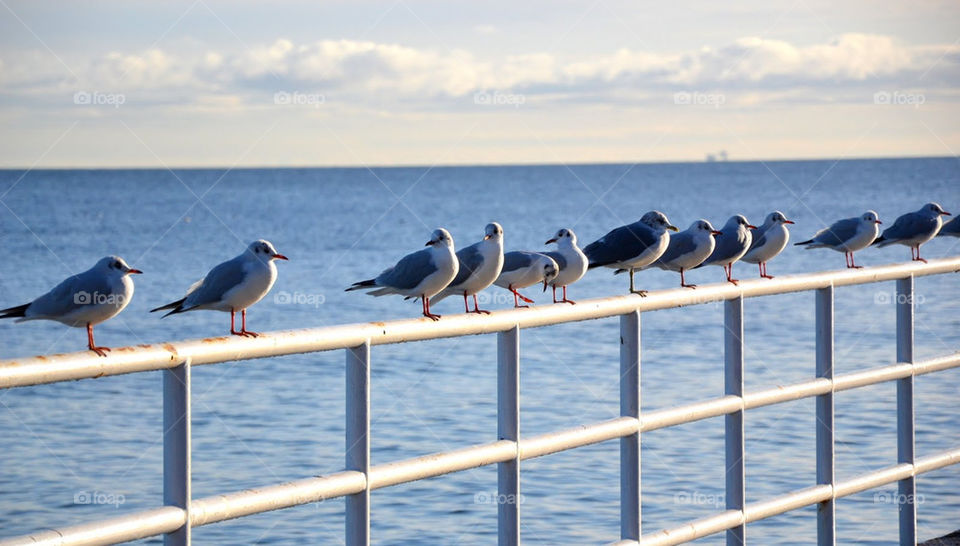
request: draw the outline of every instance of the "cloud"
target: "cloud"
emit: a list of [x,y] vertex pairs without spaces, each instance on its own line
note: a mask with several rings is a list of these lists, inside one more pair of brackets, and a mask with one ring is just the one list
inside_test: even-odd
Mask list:
[[201,107],[214,104],[218,110],[260,105],[277,90],[322,93],[340,103],[377,110],[395,103],[407,109],[446,107],[471,108],[470,96],[490,89],[524,94],[528,104],[556,101],[598,103],[643,102],[681,89],[720,89],[732,96],[731,104],[753,105],[807,97],[813,89],[823,101],[861,100],[865,89],[890,88],[931,88],[949,96],[960,81],[960,45],[905,45],[888,36],[850,33],[824,43],[800,46],[781,40],[747,36],[719,47],[704,47],[693,51],[662,53],[622,49],[607,54],[565,59],[551,53],[533,53],[485,59],[465,50],[440,51],[359,40],[324,40],[300,45],[283,38],[245,50],[198,52],[194,55],[176,54],[159,49],[136,52],[113,52],[69,70],[38,53],[0,60],[0,94],[19,95],[21,100],[78,89],[127,93],[132,104]]

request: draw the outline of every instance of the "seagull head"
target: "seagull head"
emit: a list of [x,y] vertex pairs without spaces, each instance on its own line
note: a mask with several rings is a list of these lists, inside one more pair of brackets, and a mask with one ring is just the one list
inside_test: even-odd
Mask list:
[[268,241],[261,239],[250,244],[248,248],[249,252],[255,257],[261,261],[268,262],[275,259],[288,260],[286,256],[278,253],[273,245]]
[[794,224],[794,222],[786,218],[786,217],[782,212],[778,211],[772,211],[767,217],[766,222],[773,224]]
[[117,256],[108,256],[99,260],[95,268],[98,270],[108,274],[108,275],[120,277],[130,274],[142,274],[142,271],[132,268],[121,258]]
[[425,246],[444,247],[453,248],[454,243],[451,235],[445,228],[437,228],[432,234],[432,238],[427,242]]
[[749,223],[745,216],[740,214],[738,214],[731,217],[727,223],[731,228],[740,229],[757,229],[757,227]]
[[641,218],[641,222],[647,225],[656,231],[667,230],[678,232],[678,228],[670,223],[665,214],[659,211],[653,210],[648,212]]
[[875,211],[869,210],[861,216],[861,222],[864,224],[882,224],[878,217],[878,215]]
[[930,202],[925,205],[921,210],[925,212],[934,217],[941,215],[952,215],[943,209],[938,203],[934,202]]
[[496,222],[491,222],[485,226],[485,234],[483,240],[493,240],[497,242],[502,242],[503,236],[503,230],[501,226]]
[[541,264],[543,275],[543,289],[545,291],[550,281],[552,281],[559,274],[559,268],[555,260],[554,260],[548,256],[543,256],[542,265]]
[[695,235],[701,235],[706,234],[712,236],[720,235],[723,233],[715,229],[710,222],[704,219],[700,219],[692,223],[688,230]]
[[575,245],[577,242],[577,238],[574,232],[570,229],[566,228],[562,228],[556,232],[556,233],[551,239],[547,240],[545,244],[557,243],[559,245]]

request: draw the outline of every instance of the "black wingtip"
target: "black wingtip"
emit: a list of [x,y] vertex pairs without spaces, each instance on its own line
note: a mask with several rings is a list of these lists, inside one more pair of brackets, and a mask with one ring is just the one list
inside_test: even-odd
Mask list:
[[882,242],[886,240],[883,236],[880,236],[871,243],[871,245],[875,245]]
[[26,304],[1,310],[0,311],[0,319],[5,318],[16,318],[25,317],[25,313],[26,309],[31,305],[29,304]]
[[794,243],[794,246],[800,246],[809,244],[813,242],[813,239]]
[[151,313],[154,312],[166,310],[172,310],[161,317],[163,318],[172,314],[175,314],[183,311],[183,304],[187,298],[183,298],[183,299],[175,301],[159,307],[150,310]]
[[372,287],[376,286],[375,279],[367,279],[369,280],[360,281],[355,283],[345,290],[346,292],[365,288]]

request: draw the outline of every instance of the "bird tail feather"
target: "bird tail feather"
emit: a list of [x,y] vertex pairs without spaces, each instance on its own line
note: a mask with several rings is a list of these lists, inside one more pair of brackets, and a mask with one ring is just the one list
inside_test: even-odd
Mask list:
[[26,304],[1,310],[0,311],[0,318],[18,318],[25,317],[25,313],[30,304]]

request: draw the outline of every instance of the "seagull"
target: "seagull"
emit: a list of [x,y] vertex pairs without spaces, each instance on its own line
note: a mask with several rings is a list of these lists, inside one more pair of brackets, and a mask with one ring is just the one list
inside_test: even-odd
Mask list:
[[716,237],[714,250],[706,260],[696,267],[701,267],[709,265],[719,265],[723,266],[728,282],[737,285],[739,280],[732,278],[732,268],[734,263],[743,257],[752,244],[752,234],[750,230],[756,230],[756,226],[750,224],[744,216],[739,214],[731,217],[721,230],[722,234]]
[[129,304],[134,292],[134,284],[129,274],[142,274],[140,270],[131,268],[122,258],[115,256],[108,256],[101,259],[90,269],[80,274],[69,277],[47,293],[27,304],[0,310],[0,318],[17,318],[16,322],[35,320],[54,320],[71,327],[86,327],[88,338],[88,348],[100,356],[105,357],[110,348],[95,346],[93,327],[119,314]]
[[[289,260],[286,256],[279,254],[270,242],[261,239],[251,243],[242,254],[218,265],[208,272],[206,276],[189,287],[185,297],[154,309],[149,312],[168,310],[164,317],[189,311],[200,310],[212,310],[229,312],[231,321],[230,332],[232,336],[257,337],[258,333],[246,329],[246,309],[261,300],[271,289],[277,278],[277,271],[274,260]],[[235,314],[238,310],[242,314],[241,330],[235,330]]]
[[754,234],[752,242],[748,251],[741,259],[743,261],[758,264],[761,278],[774,278],[767,274],[766,263],[780,253],[787,245],[789,238],[789,234],[786,224],[794,224],[794,222],[787,219],[781,211],[772,211],[766,218],[764,223]]
[[454,244],[451,234],[445,229],[439,228],[432,232],[432,236],[425,246],[429,247],[404,256],[397,264],[384,270],[375,278],[354,283],[347,291],[376,288],[367,294],[375,296],[397,294],[421,299],[424,316],[436,321],[441,316],[430,312],[430,298],[439,293],[456,278],[459,270],[459,262],[454,251]]
[[945,223],[944,223],[937,235],[938,236],[945,236],[960,237],[960,216],[959,216]]
[[[451,283],[432,299],[434,304],[451,295],[462,295],[464,299],[465,312],[489,314],[489,311],[479,309],[476,294],[490,286],[499,275],[503,265],[503,230],[499,223],[493,222],[486,225],[483,239],[479,242],[461,249],[455,253],[459,264],[458,273]],[[467,296],[473,296],[474,310],[470,311]]]
[[505,254],[502,271],[493,284],[510,290],[515,298],[515,307],[529,307],[520,305],[518,299],[528,303],[534,303],[531,299],[525,297],[516,291],[542,281],[545,290],[550,281],[557,277],[559,270],[558,264],[553,258],[541,253],[522,251],[513,251]]
[[584,248],[584,254],[588,257],[590,269],[601,266],[615,268],[615,274],[625,271],[629,272],[629,292],[646,296],[646,290],[634,290],[634,272],[649,265],[658,259],[666,250],[671,236],[666,231],[678,231],[661,211],[648,211],[638,222],[616,228]]
[[818,248],[830,248],[839,252],[844,252],[848,268],[861,268],[854,263],[854,253],[867,247],[875,240],[879,231],[878,225],[882,224],[875,211],[869,210],[860,216],[839,220],[830,226],[817,232],[811,239],[796,243],[795,246],[805,246],[809,249]]
[[684,272],[695,267],[704,261],[713,251],[715,247],[714,236],[723,234],[722,232],[715,230],[709,221],[703,219],[693,222],[688,229],[670,237],[668,248],[660,257],[648,267],[657,267],[664,270],[680,272],[681,287],[695,288],[697,285],[685,283]]
[[[558,251],[543,252],[543,254],[550,257],[557,263],[559,271],[556,277],[549,283],[553,290],[553,303],[576,303],[567,298],[566,290],[567,286],[579,280],[586,273],[588,266],[588,260],[585,254],[577,245],[577,238],[572,229],[564,228],[557,231],[551,239],[547,240],[545,244],[557,243]],[[556,300],[556,287],[562,287],[562,300]]]
[[905,214],[898,217],[892,226],[884,230],[883,234],[872,243],[882,247],[892,244],[902,244],[911,247],[912,260],[926,262],[926,260],[920,257],[920,246],[935,237],[942,227],[942,216],[951,214],[943,210],[939,204],[932,202],[925,205],[917,211]]

